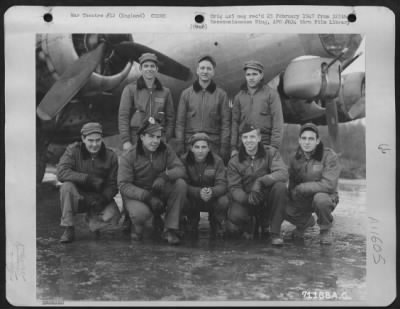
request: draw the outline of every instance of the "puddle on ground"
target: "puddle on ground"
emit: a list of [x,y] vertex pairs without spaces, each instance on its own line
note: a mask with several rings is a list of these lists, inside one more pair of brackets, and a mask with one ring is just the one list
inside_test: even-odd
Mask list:
[[[180,246],[173,247],[152,236],[150,230],[146,231],[144,242],[138,244],[130,241],[129,236],[119,231],[105,232],[98,238],[87,229],[82,216],[78,216],[75,242],[65,245],[57,242],[63,230],[59,227],[60,210],[57,190],[53,184],[45,182],[38,187],[37,194],[37,299],[61,298],[65,300],[120,301],[198,301],[211,300],[220,301],[243,300],[254,301],[283,300],[303,300],[306,292],[316,293],[321,292],[337,295],[347,300],[363,300],[366,295],[366,218],[365,214],[366,194],[365,186],[358,181],[353,188],[351,182],[347,181],[341,185],[340,202],[334,214],[335,221],[333,230],[335,241],[332,246],[320,246],[318,236],[318,226],[307,231],[303,244],[287,240],[282,248],[274,248],[268,241],[262,240],[247,241],[238,239],[220,240],[210,240],[208,236],[208,224],[206,216],[202,216],[200,227],[200,239],[196,241],[185,240]],[[286,221],[282,228],[284,234],[294,228]]]

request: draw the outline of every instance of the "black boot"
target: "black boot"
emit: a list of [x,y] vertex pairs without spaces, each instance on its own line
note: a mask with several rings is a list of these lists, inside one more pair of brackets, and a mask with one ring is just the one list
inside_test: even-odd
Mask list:
[[131,223],[131,229],[130,236],[131,240],[136,241],[141,241],[143,238],[143,227],[135,226],[135,224]]
[[180,240],[178,236],[177,235],[177,230],[168,229],[167,231],[164,231],[162,236],[164,240],[165,240],[171,245],[178,245],[180,242]]
[[125,214],[124,220],[122,224],[122,232],[125,234],[130,234],[131,232],[131,220],[129,216],[130,215]]
[[67,226],[64,231],[64,232],[61,237],[60,240],[61,243],[69,243],[73,241],[75,237],[75,233],[74,228],[73,226]]
[[160,215],[153,215],[153,228],[155,235],[160,236],[164,228],[164,222]]

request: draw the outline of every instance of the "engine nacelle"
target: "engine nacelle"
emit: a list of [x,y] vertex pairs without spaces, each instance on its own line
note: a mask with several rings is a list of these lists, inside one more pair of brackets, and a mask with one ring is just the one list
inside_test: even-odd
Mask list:
[[293,60],[286,69],[283,78],[283,89],[286,96],[293,98],[308,100],[324,99],[335,98],[339,92],[341,84],[341,71],[340,64],[337,60],[328,68],[327,68],[333,59],[316,57],[302,57]]

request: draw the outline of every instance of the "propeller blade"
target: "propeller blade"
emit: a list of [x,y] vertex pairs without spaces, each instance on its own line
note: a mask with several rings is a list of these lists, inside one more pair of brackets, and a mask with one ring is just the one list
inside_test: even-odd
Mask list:
[[101,60],[103,56],[105,48],[105,44],[101,43],[97,48],[81,57],[74,62],[69,69],[66,70],[50,89],[44,97],[37,108],[37,115],[43,120],[51,120],[75,95],[86,83],[92,73]]
[[329,99],[325,101],[326,114],[326,119],[328,127],[328,131],[331,139],[332,145],[334,149],[337,153],[340,153],[340,147],[338,137],[338,113],[336,104],[335,100],[331,99]]
[[365,117],[365,97],[361,97],[350,109],[348,112],[348,113],[352,119],[357,119]]
[[144,45],[138,43],[132,42],[123,42],[114,46],[114,49],[117,54],[122,57],[130,60],[134,60],[138,62],[139,57],[144,53],[153,53],[157,56],[159,63],[159,72],[163,74],[183,81],[189,81],[192,77],[192,73],[190,69],[169,57],[158,51]]
[[360,53],[359,53],[355,56],[347,61],[343,63],[342,67],[342,71],[343,71],[351,64],[363,54],[361,51]]

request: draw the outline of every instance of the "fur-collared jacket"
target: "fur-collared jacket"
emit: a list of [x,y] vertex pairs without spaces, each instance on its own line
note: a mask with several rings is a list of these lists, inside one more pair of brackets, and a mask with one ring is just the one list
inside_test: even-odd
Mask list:
[[96,156],[92,156],[88,151],[84,143],[80,142],[75,142],[67,147],[57,166],[57,179],[61,182],[66,182],[68,181],[74,183],[77,187],[83,191],[89,191],[87,187],[87,179],[89,175],[98,177],[104,180],[103,187],[101,188],[101,192],[109,203],[118,192],[117,183],[118,157],[114,151],[108,148],[102,143],[101,147]]
[[196,163],[194,157],[193,152],[189,151],[181,157],[181,158],[186,168],[188,188],[188,197],[199,198],[201,189],[205,187],[210,187],[213,193],[211,198],[218,198],[227,192],[226,169],[222,159],[217,155],[210,151],[208,154],[204,163]]
[[248,199],[248,195],[256,179],[260,179],[262,184],[266,187],[271,186],[277,182],[286,182],[288,178],[288,173],[287,168],[276,148],[269,146],[264,146],[259,142],[257,154],[253,158],[247,154],[243,145],[240,146],[239,153],[233,156],[229,162],[227,172],[228,188],[233,200],[239,203],[246,203]]
[[131,128],[137,131],[150,116],[158,119],[163,127],[164,127],[167,141],[173,136],[175,121],[175,110],[170,90],[167,88],[162,86],[161,82],[156,78],[152,89],[147,88],[143,77],[139,77],[136,84],[133,83],[126,85],[122,93],[119,108],[119,130],[122,143],[124,143],[131,140]]
[[179,143],[184,143],[185,139],[185,135],[192,134],[199,132],[203,132],[214,135],[219,135],[221,148],[225,149],[229,148],[230,138],[231,112],[226,92],[220,88],[212,81],[206,89],[202,90],[198,80],[194,84],[182,92],[179,103],[177,112],[175,134],[176,138]]
[[341,168],[337,154],[330,148],[324,148],[324,147],[321,141],[317,146],[314,152],[308,160],[299,146],[290,163],[289,172],[289,190],[291,194],[295,188],[301,194],[305,196],[309,195],[313,195],[316,193],[325,193],[332,194],[337,192],[338,181],[341,169]]
[[235,97],[233,101],[232,116],[231,145],[231,149],[238,149],[240,142],[240,137],[239,133],[242,127],[245,123],[249,123],[254,126],[260,129],[262,138],[262,143],[265,145],[270,145],[278,149],[280,148],[283,135],[283,116],[281,102],[278,92],[266,85],[260,82],[260,83],[254,94],[250,94],[246,84],[243,84],[240,91]]
[[122,196],[131,199],[143,201],[146,195],[151,191],[153,183],[157,177],[161,177],[172,182],[176,181],[179,178],[185,178],[185,168],[183,164],[169,145],[161,142],[156,151],[154,152],[145,151],[140,139],[139,139],[137,143],[130,149],[122,154],[120,158],[120,163],[118,171],[118,185]]

